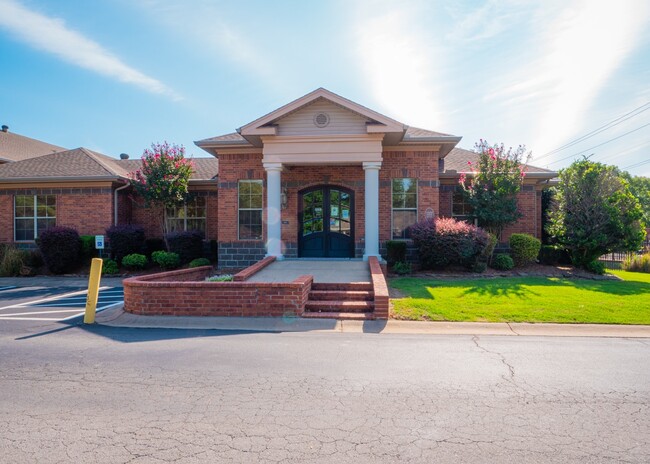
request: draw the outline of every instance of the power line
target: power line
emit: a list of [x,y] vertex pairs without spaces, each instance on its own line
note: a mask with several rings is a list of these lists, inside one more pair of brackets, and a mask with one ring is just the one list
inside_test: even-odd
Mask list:
[[621,168],[623,170],[627,170],[627,169],[639,167],[644,165],[650,163],[650,160],[647,160],[640,162]]
[[650,102],[646,102],[646,103],[623,115],[592,131],[580,137],[544,154],[533,158],[536,162],[541,159],[556,153],[577,144],[602,132],[618,125],[650,109]]
[[623,134],[608,140],[604,142],[589,148],[573,154],[564,158],[559,159],[548,163],[548,165],[555,164],[559,162],[564,161],[573,157],[577,156],[593,149],[604,145],[628,135],[644,128],[650,126],[650,122],[644,125]]

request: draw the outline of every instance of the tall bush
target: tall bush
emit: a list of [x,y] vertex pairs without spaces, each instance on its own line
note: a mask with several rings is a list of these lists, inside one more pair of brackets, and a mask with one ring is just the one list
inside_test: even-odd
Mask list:
[[418,255],[422,269],[429,269],[444,268],[451,265],[459,265],[471,270],[476,264],[490,241],[487,232],[480,228],[462,221],[458,221],[452,218],[439,218],[434,221],[427,221],[414,225],[411,230],[411,236],[418,250]]
[[168,234],[167,239],[169,247],[169,251],[178,254],[182,263],[184,264],[203,256],[203,235],[197,231],[187,231]]
[[55,274],[61,274],[72,271],[80,265],[81,251],[81,241],[78,233],[75,229],[68,227],[51,227],[40,233],[37,243],[44,261],[49,270]]
[[145,236],[143,227],[134,225],[118,225],[109,227],[106,231],[111,250],[111,255],[119,264],[125,256],[136,253],[142,253],[145,249]]
[[626,182],[615,167],[593,162],[585,158],[560,171],[560,179],[557,189],[557,196],[550,215],[549,231],[565,249],[569,251],[572,261],[577,266],[587,269],[599,270],[593,263],[602,255],[616,251],[638,251],[646,234],[642,223],[643,211],[637,198],[632,195]]
[[385,242],[387,259],[386,257],[387,265],[392,266],[396,263],[402,262],[406,262],[406,257],[407,245],[405,241],[390,240]]

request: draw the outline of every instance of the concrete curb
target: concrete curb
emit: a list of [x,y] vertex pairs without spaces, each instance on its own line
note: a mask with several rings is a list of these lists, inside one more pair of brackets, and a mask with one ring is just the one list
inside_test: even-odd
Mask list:
[[650,338],[650,326],[642,325],[559,324],[541,323],[537,324],[521,323],[429,322],[389,320],[385,321],[356,321],[289,317],[283,318],[259,317],[255,318],[235,317],[187,317],[165,316],[143,316],[124,312],[121,305],[98,313],[96,317],[97,324],[112,327],[217,330],[261,332],[326,332],[391,334],[470,335],[527,336],[582,337]]

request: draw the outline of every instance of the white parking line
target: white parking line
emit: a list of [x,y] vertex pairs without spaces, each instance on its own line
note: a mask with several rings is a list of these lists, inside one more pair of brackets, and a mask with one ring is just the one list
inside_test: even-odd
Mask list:
[[57,313],[74,312],[78,312],[77,308],[74,309],[49,311],[31,312],[16,313],[6,314],[2,314],[1,313],[0,318],[7,317],[16,316],[31,315],[44,314]]
[[[0,310],[15,308],[33,305],[39,303],[56,300],[67,297],[79,295],[87,293],[87,290],[82,290],[80,291],[72,292],[42,299],[38,300],[31,301],[3,307],[0,307]],[[98,290],[103,290],[108,289],[113,287],[102,287]]]
[[3,287],[0,287],[0,291],[8,290],[18,288],[17,286],[7,286]]

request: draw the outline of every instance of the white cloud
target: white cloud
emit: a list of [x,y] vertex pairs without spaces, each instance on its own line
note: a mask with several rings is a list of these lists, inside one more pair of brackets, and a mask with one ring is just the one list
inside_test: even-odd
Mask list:
[[350,26],[354,28],[354,43],[352,52],[356,55],[361,74],[361,80],[367,83],[372,97],[386,114],[408,124],[430,128],[444,128],[443,116],[445,111],[441,94],[444,90],[438,70],[444,69],[445,64],[439,47],[428,32],[420,27],[417,5],[409,2],[383,4],[375,2],[360,1],[352,11],[353,16]]
[[537,11],[535,20],[531,25],[531,31],[540,31],[531,39],[530,58],[519,64],[519,70],[496,79],[494,90],[485,98],[486,102],[500,104],[504,110],[517,113],[518,117],[527,119],[529,125],[535,125],[531,147],[540,155],[564,143],[585,127],[584,121],[603,87],[628,56],[638,45],[648,19],[649,10],[647,2],[624,0],[613,5],[609,2],[586,0],[575,0],[568,3],[562,2],[555,5],[545,4]]
[[0,27],[4,27],[19,39],[38,49],[48,52],[67,62],[125,83],[131,84],[153,93],[165,95],[177,100],[182,98],[163,83],[129,66],[99,44],[66,26],[63,20],[46,16],[28,9],[14,0],[0,0]]

